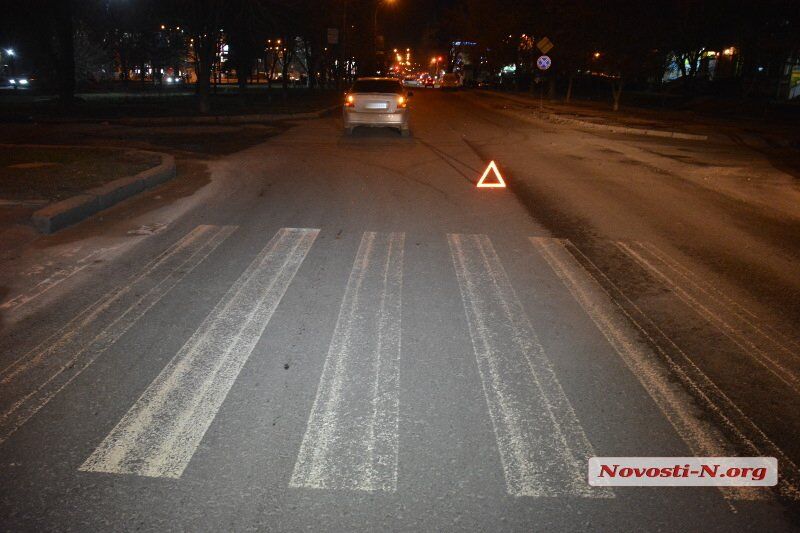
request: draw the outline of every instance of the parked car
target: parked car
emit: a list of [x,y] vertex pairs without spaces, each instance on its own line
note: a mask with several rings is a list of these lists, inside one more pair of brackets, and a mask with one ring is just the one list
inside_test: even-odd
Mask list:
[[409,123],[408,100],[414,94],[405,90],[400,80],[386,77],[360,78],[356,80],[350,90],[346,93],[343,111],[343,120],[345,131],[348,135],[353,133],[355,127],[360,126],[397,128],[404,137],[410,135]]
[[440,87],[443,89],[458,89],[462,87],[462,83],[461,76],[455,73],[445,73],[442,77],[440,81]]

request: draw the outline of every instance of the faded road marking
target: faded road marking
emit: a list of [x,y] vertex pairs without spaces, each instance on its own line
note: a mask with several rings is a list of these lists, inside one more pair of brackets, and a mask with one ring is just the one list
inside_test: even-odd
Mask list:
[[737,322],[737,329],[748,330],[754,338],[760,338],[760,342],[771,345],[764,349],[782,351],[796,361],[800,360],[800,345],[794,340],[788,338],[769,324],[765,322],[730,296],[681,264],[651,243],[647,242],[635,243],[642,249],[647,251],[676,275],[675,280],[683,279],[683,287],[692,289],[696,293],[726,312],[732,321]]
[[700,300],[701,296],[692,294],[668,274],[668,268],[659,265],[626,243],[622,242],[616,242],[617,247],[631,258],[655,278],[660,280],[664,283],[687,305],[720,331],[746,354],[751,357],[773,375],[796,393],[800,393],[800,380],[795,372],[776,359],[772,349],[766,349],[757,343],[756,339],[752,332],[742,331],[733,324],[731,319],[708,303]]
[[566,396],[495,251],[488,236],[449,234],[448,239],[467,319],[469,330],[506,480],[507,492],[515,496],[558,496],[613,497],[613,491],[589,486],[586,479],[588,458],[595,454]]
[[294,487],[395,491],[397,486],[398,436],[398,366],[401,348],[401,304],[404,233],[385,234],[369,232],[363,235],[349,278],[315,399],[290,483]]
[[89,267],[105,253],[111,252],[118,248],[122,247],[122,245],[118,245],[113,247],[97,249],[91,252],[76,262],[75,264],[65,268],[59,268],[46,278],[37,283],[31,290],[6,301],[0,304],[0,311],[15,311],[38,298]]
[[85,471],[137,474],[144,476],[177,478],[181,476],[241,370],[261,336],[283,296],[319,233],[317,229],[284,229],[277,233],[243,273],[181,349],[150,385],[128,412],[79,469]]
[[203,225],[196,228],[146,266],[143,271],[122,286],[111,291],[99,299],[35,348],[18,359],[0,372],[0,409],[0,443],[5,440],[34,415],[80,374],[180,281],[209,255],[236,228]]
[[[669,371],[660,364],[655,354],[644,344],[637,340],[637,333],[630,322],[636,324],[632,317],[607,294],[602,286],[583,267],[568,250],[575,249],[569,241],[558,239],[530,237],[531,241],[627,366],[695,456],[720,457],[735,455],[732,447],[717,428],[707,420],[703,419],[693,400],[684,389],[671,378]],[[743,487],[719,487],[724,496],[730,499],[762,499],[768,497],[769,492],[762,489]]]

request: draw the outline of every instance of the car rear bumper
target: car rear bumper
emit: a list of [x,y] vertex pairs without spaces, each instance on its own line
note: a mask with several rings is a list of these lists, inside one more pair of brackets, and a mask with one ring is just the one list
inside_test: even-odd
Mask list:
[[362,112],[345,108],[343,114],[344,127],[364,126],[385,127],[397,127],[406,128],[408,125],[408,112],[406,109],[394,113]]

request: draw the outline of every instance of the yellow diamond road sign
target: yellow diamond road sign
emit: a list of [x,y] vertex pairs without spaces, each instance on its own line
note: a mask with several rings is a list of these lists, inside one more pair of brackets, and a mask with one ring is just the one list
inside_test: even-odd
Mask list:
[[541,51],[542,54],[547,54],[555,45],[546,37],[542,37],[536,44],[537,48]]

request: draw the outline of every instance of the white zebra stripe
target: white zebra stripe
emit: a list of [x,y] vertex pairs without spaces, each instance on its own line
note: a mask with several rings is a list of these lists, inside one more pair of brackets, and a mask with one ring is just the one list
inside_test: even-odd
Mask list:
[[290,482],[292,487],[344,489],[394,492],[397,486],[398,416],[401,303],[404,233],[381,234],[369,232],[363,235],[347,285],[315,400]]
[[234,284],[196,331],[122,419],[79,469],[85,471],[137,474],[144,476],[177,478],[181,476],[237,377],[267,325],[284,294],[320,231],[316,229],[283,229],[277,233]]
[[516,496],[558,496],[613,497],[613,491],[591,487],[587,483],[587,460],[595,454],[566,396],[495,251],[488,236],[451,234],[448,238],[479,371],[503,466],[508,494]]
[[107,293],[34,349],[0,371],[1,406],[3,410],[0,416],[0,443],[5,440],[25,423],[79,375],[151,308],[157,303],[182,279],[206,258],[237,227],[220,227],[204,225],[196,228],[150,263],[143,271],[125,284]]
[[[544,258],[650,396],[662,413],[696,457],[722,457],[735,455],[733,448],[718,429],[709,421],[699,416],[694,401],[658,362],[657,356],[637,339],[637,335],[629,321],[641,328],[605,291],[595,278],[588,273],[568,250],[572,245],[566,240],[530,237],[531,242]],[[745,500],[764,499],[770,494],[766,490],[749,487],[720,487],[723,496],[729,499]]]

